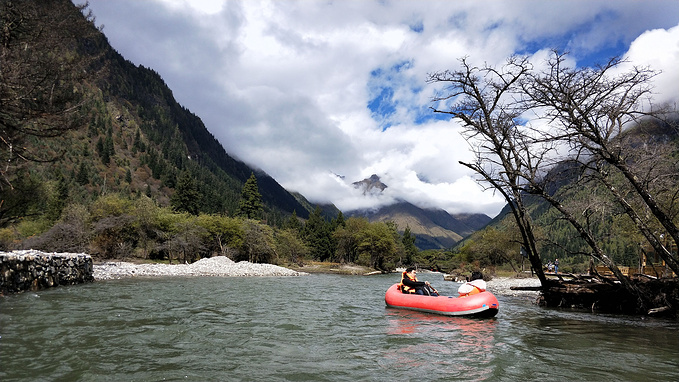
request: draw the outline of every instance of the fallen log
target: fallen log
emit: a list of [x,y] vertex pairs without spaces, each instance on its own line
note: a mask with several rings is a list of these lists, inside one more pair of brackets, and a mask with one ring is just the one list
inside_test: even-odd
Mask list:
[[652,315],[666,312],[670,310],[671,308],[668,306],[662,306],[664,307],[655,308],[648,310],[647,314],[650,315]]

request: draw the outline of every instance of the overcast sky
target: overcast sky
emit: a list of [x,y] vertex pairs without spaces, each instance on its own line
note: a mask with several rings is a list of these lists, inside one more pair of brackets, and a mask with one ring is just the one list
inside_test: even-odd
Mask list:
[[[543,57],[552,47],[570,52],[578,67],[603,62],[614,55],[628,55],[631,61],[664,71],[657,79],[658,102],[679,96],[679,1],[601,0],[535,1],[317,0],[279,1],[159,0],[89,0],[90,6],[113,47],[132,63],[155,69],[171,88],[177,101],[195,113],[231,155],[267,172],[289,191],[298,191],[313,202],[331,202],[344,211],[405,199],[421,207],[440,207],[451,213],[478,212],[494,217],[506,202],[475,182],[475,176],[457,162],[472,159],[457,123],[428,111],[435,86],[424,83],[428,73],[455,68],[460,57],[467,57],[472,63],[500,64],[514,53]],[[388,187],[382,196],[363,196],[350,184],[376,173]]]

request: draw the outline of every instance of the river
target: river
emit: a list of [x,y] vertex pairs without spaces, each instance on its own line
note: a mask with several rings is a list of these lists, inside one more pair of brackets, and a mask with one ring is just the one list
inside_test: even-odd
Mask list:
[[[679,321],[607,315],[539,308],[526,298],[499,296],[500,312],[494,319],[473,319],[439,316],[384,307],[384,291],[399,279],[397,275],[359,276],[311,275],[299,277],[233,277],[156,278],[114,280],[0,297],[0,381],[405,381],[539,381],[550,380],[591,381],[679,381]],[[440,274],[424,274],[419,279],[430,280],[442,294],[453,294],[459,284],[443,281]]]

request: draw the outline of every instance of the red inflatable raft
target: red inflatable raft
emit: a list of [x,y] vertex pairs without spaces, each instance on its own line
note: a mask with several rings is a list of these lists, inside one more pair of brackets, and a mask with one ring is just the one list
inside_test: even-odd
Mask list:
[[451,316],[493,317],[498,313],[499,305],[497,298],[491,293],[487,291],[464,297],[440,296],[436,297],[411,294],[405,294],[396,288],[398,284],[395,284],[386,291],[385,300],[387,306],[395,308],[400,308]]

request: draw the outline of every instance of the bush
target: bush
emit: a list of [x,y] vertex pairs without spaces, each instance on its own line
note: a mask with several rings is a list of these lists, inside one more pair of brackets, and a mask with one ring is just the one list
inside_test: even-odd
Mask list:
[[19,238],[18,232],[12,227],[5,228],[0,228],[0,250],[5,251],[10,251],[17,242]]

